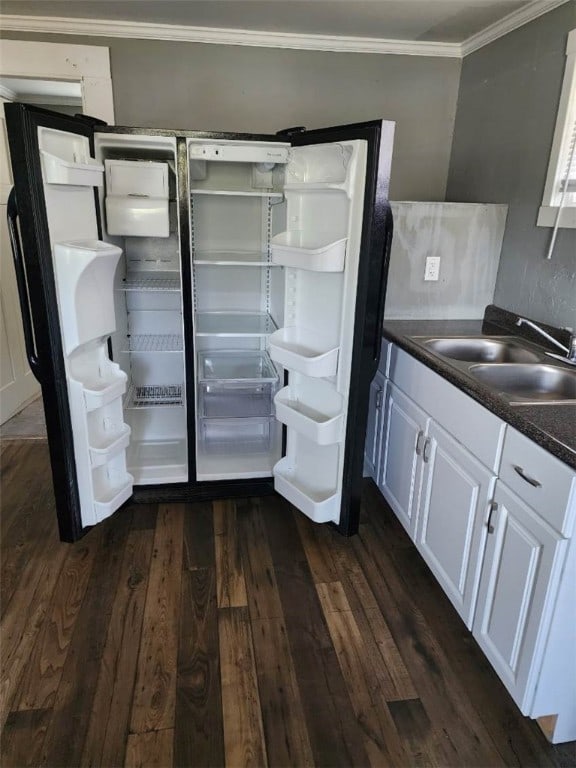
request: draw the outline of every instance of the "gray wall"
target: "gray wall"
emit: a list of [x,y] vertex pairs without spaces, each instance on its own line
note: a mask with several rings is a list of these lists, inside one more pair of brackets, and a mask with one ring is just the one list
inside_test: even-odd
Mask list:
[[117,124],[162,127],[259,132],[273,132],[289,126],[304,125],[310,128],[381,118],[397,122],[390,195],[394,199],[442,201],[445,194],[461,63],[458,59],[300,51],[159,41],[129,40],[110,38],[10,33],[5,38],[110,46],[116,120]]
[[495,292],[495,302],[506,308],[552,324],[576,327],[576,229],[560,229],[552,261],[544,260],[552,230],[535,224],[543,192],[564,68],[567,33],[576,26],[576,3],[570,2],[466,57],[463,63],[447,193],[447,200],[508,203],[509,210]]

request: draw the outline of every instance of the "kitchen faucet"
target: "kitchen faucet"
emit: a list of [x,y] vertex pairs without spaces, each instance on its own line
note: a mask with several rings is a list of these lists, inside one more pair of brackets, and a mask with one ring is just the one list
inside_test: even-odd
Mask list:
[[572,334],[569,342],[569,346],[566,346],[558,341],[554,338],[537,324],[530,320],[519,316],[515,324],[518,326],[527,325],[546,339],[564,352],[565,352],[566,356],[561,356],[557,354],[547,353],[550,356],[572,365],[576,365],[576,334]]

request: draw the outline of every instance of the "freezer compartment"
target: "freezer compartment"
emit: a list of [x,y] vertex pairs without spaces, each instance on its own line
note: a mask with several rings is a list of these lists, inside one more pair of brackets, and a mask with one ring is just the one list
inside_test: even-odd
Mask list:
[[236,454],[240,457],[244,454],[268,453],[271,449],[274,441],[276,426],[276,419],[270,418],[200,418],[199,423],[199,441],[201,451],[207,454]]

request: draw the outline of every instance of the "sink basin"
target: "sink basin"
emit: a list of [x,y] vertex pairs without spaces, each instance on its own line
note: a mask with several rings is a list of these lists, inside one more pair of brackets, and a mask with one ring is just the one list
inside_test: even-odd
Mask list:
[[497,364],[495,365],[474,365],[469,368],[470,374],[480,381],[498,391],[527,400],[538,402],[559,402],[576,401],[576,373],[554,366],[542,364],[537,365],[525,364]]
[[539,356],[511,340],[505,340],[481,338],[439,338],[427,340],[424,344],[430,350],[438,354],[455,360],[467,362],[490,363],[534,363],[539,361]]

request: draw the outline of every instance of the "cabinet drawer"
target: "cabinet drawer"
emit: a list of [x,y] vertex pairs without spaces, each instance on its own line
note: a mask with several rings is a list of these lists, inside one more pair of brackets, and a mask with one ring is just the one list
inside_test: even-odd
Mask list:
[[513,428],[508,427],[505,439],[500,474],[500,479],[544,519],[557,530],[565,535],[571,530],[576,512],[576,475],[569,467]]

